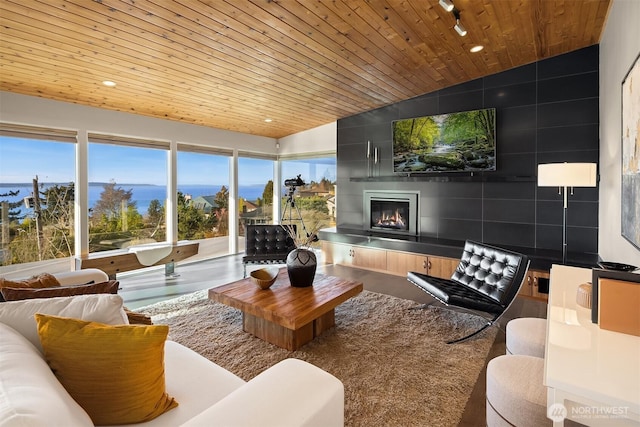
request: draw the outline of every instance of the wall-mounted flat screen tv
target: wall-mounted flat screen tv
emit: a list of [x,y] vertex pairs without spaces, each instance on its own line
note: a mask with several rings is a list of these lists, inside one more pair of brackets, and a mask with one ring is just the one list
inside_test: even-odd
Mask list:
[[477,110],[451,113],[398,120],[392,123],[393,157],[393,171],[398,173],[461,172],[490,171],[496,170],[496,126],[495,107]]

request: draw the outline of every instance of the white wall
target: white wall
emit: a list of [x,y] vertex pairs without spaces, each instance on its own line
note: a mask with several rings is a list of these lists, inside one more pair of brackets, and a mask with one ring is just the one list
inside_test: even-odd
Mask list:
[[337,122],[333,122],[328,124],[324,125],[305,131],[279,139],[280,146],[278,153],[285,156],[293,154],[303,153],[324,152],[335,152],[337,149]]
[[599,218],[599,255],[603,260],[626,263],[640,266],[640,251],[627,241],[621,234],[621,87],[622,81],[640,51],[640,0],[614,0],[612,4],[600,44],[600,169]]

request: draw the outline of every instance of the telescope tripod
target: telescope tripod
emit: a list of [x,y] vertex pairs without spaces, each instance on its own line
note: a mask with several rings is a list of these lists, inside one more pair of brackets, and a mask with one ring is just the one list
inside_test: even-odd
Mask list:
[[[299,221],[301,225],[303,231],[307,237],[311,237],[306,227],[299,208],[296,204],[293,195],[295,191],[295,187],[289,187],[288,192],[287,199],[285,200],[284,205],[282,211],[281,224],[285,225],[284,224],[286,220],[291,226],[295,221]],[[294,208],[297,214],[297,218],[293,218],[293,214]],[[315,242],[317,240],[317,236],[314,239]],[[288,219],[287,216],[287,210],[288,212]]]

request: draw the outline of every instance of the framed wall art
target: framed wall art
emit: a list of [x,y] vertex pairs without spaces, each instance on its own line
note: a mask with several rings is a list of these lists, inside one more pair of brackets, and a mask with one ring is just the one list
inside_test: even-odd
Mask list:
[[636,247],[640,249],[640,118],[640,55],[638,55],[622,82],[622,180],[621,211],[622,217],[621,228],[622,236],[629,241]]

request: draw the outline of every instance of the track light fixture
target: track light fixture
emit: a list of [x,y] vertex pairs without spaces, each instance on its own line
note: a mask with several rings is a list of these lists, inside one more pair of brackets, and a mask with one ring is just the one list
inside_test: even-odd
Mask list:
[[453,12],[456,19],[456,23],[454,27],[457,33],[461,36],[466,36],[467,32],[467,31],[460,21],[460,13],[456,8]]
[[439,3],[442,8],[446,11],[448,12],[452,12],[454,8],[454,6],[451,0],[439,0]]
[[467,35],[467,31],[460,21],[460,11],[456,8],[451,0],[439,0],[439,4],[444,10],[448,12],[452,12],[456,20],[456,25],[455,23],[454,28],[459,35],[463,37]]

